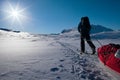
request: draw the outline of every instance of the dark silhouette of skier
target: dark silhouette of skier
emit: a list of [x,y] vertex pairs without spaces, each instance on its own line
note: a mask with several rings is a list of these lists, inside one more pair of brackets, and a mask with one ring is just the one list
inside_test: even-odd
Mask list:
[[95,54],[96,50],[95,51],[95,46],[92,42],[90,36],[91,24],[90,26],[89,18],[87,17],[82,17],[80,22],[78,26],[78,31],[80,32],[81,36],[81,50],[80,54],[84,53],[85,51],[85,38],[87,42],[88,43],[92,50],[92,54]]

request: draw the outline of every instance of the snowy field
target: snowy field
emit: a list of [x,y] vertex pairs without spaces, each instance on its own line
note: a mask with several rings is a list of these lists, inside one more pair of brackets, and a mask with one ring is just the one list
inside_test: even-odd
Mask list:
[[[70,34],[51,35],[30,35],[32,34],[22,32],[18,33],[12,32],[8,32],[0,30],[0,80],[119,80],[120,78],[120,77],[116,76],[116,74],[111,73],[105,66],[101,64],[99,60],[98,61],[97,52],[95,55],[91,55],[91,50],[87,43],[86,46],[86,52],[88,52],[88,54],[79,55],[80,47],[80,38],[76,36],[76,37],[68,36],[73,34],[69,33]],[[107,34],[103,33],[104,39],[103,37],[99,39],[98,36],[98,35],[102,35],[102,33],[97,35],[98,34],[93,35],[93,37],[95,37],[103,44],[116,43],[120,44],[120,37],[114,38],[112,38],[112,36],[107,39]],[[97,48],[101,46],[97,41],[95,38],[92,39]],[[120,32],[116,32],[115,34],[111,32],[111,33],[108,34],[119,35]]]

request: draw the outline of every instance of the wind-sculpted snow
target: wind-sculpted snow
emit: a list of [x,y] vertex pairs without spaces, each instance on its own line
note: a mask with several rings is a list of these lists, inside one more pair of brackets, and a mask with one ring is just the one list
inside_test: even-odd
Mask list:
[[0,36],[6,37],[9,38],[7,37],[12,37],[16,38],[14,37],[19,38],[28,38],[33,36],[26,32],[18,32],[20,33],[15,32],[11,32],[0,30]]
[[[19,33],[2,31],[0,29],[0,80],[119,80],[119,78],[117,78],[110,73],[102,66],[98,59],[97,54],[97,52],[95,55],[91,55],[91,50],[89,46],[88,45],[86,46],[87,50],[85,51],[89,54],[85,54],[81,55],[79,54],[80,50],[80,43],[79,32],[77,37],[74,37],[70,36],[75,34],[71,33],[67,34],[47,35],[40,34],[38,35],[32,34],[32,35],[28,33],[22,32]],[[112,42],[119,43],[120,43],[120,40],[116,39],[100,39],[99,41],[104,44],[107,44]],[[93,41],[97,48],[100,46],[98,42],[94,39]]]

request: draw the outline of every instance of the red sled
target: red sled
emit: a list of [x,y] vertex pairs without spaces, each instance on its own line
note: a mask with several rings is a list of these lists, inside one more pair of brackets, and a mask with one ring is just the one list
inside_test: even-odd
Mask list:
[[107,44],[109,45],[105,45],[99,48],[98,47],[97,53],[98,51],[98,56],[100,60],[103,64],[107,66],[116,72],[118,72],[120,75],[120,45],[116,44]]

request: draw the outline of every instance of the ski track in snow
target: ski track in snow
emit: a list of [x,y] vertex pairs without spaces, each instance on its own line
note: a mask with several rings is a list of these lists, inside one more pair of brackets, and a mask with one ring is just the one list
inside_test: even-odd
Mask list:
[[[98,59],[97,54],[96,52],[96,55],[86,54],[80,55],[79,52],[79,46],[74,44],[79,41],[80,40],[72,41],[71,41],[68,39],[67,43],[65,39],[59,39],[58,37],[54,37],[41,35],[33,37],[32,37],[28,39],[23,38],[18,42],[25,41],[27,45],[19,45],[23,47],[15,48],[19,50],[14,53],[12,48],[7,52],[4,50],[0,51],[0,80],[115,80],[115,78],[108,72],[100,66],[101,64]],[[0,45],[0,48],[6,48],[7,44],[3,44],[5,45]],[[0,37],[0,42],[4,41],[3,38],[5,37]],[[25,50],[23,51],[19,51],[20,48],[23,49],[24,46]],[[16,52],[19,52],[23,54],[16,54]],[[16,38],[13,40],[16,41]],[[105,40],[101,41],[104,42],[104,41]],[[74,42],[76,42],[75,43],[71,43]],[[7,47],[7,48],[11,48],[9,47]]]

